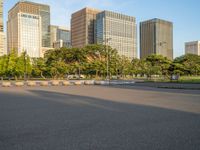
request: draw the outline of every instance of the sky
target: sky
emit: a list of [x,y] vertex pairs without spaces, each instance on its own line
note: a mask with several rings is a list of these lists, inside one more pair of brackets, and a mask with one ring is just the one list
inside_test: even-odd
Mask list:
[[[158,18],[167,20],[173,22],[174,46],[174,57],[180,56],[184,54],[184,43],[188,41],[193,41],[200,40],[200,10],[199,8],[200,4],[200,0],[28,0],[30,1],[42,3],[50,5],[51,13],[51,24],[54,25],[65,26],[70,28],[70,19],[72,13],[81,9],[85,7],[91,7],[96,8],[102,10],[109,10],[120,13],[128,15],[135,16],[138,29],[138,51],[139,49],[139,22],[154,18]],[[19,0],[4,0],[4,24],[6,25],[7,18],[8,12]]]

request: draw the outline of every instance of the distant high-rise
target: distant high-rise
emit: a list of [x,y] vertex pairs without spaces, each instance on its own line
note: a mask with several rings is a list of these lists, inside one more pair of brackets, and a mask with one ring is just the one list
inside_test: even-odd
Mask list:
[[19,55],[24,51],[26,51],[29,56],[32,57],[38,57],[42,56],[42,48],[45,47],[50,47],[50,7],[47,5],[40,4],[27,1],[20,1],[10,10],[8,14],[7,31],[8,51],[14,50],[18,50],[17,51]]
[[35,3],[35,6],[36,4],[39,8],[39,14],[41,17],[41,22],[42,30],[41,28],[42,34],[42,47],[50,47],[50,7],[49,5],[39,4]]
[[96,29],[96,33],[97,43],[100,44],[106,44],[110,46],[118,51],[119,55],[124,56],[125,56],[130,59],[136,58],[137,56],[136,27],[135,17],[133,17],[113,12],[109,11],[104,11],[97,14]]
[[0,56],[4,55],[5,53],[5,35],[4,31],[3,18],[3,0],[0,0]]
[[159,19],[154,19],[146,21],[140,23],[140,57],[143,58],[144,58],[151,54],[157,54],[162,55],[170,59],[173,59],[173,23],[171,22]]
[[0,0],[0,32],[3,32],[3,0]]
[[94,44],[95,42],[95,26],[96,14],[100,12],[100,11],[95,9],[89,8],[85,8],[72,14],[71,21],[71,41],[72,47],[83,47],[86,45],[90,44]]
[[70,30],[64,27],[62,27],[51,25],[50,29],[51,33],[51,47],[56,48],[67,47],[71,47],[71,34]]
[[185,45],[185,54],[195,54],[200,56],[200,41],[193,41],[191,42],[186,42]]

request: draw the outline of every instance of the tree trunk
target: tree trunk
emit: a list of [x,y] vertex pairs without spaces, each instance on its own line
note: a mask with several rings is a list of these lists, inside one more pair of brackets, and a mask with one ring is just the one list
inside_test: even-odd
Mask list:
[[40,75],[44,80],[46,78],[44,77],[42,71]]
[[16,82],[18,79],[16,75],[15,78]]

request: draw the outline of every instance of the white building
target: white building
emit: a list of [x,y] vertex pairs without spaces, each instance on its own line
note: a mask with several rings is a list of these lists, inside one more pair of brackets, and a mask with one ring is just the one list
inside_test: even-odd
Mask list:
[[6,43],[5,33],[4,32],[0,32],[0,56],[7,54],[6,50],[6,46],[5,41]]
[[193,54],[200,55],[200,41],[193,41],[191,42],[186,42],[185,45],[185,54]]
[[18,54],[20,54],[25,51],[26,51],[29,56],[32,57],[36,57],[36,58],[41,56],[40,52],[41,50],[41,17],[37,15],[24,13],[19,13],[18,15],[18,19],[19,27],[18,25],[19,31],[18,30],[19,34],[18,32],[19,37]]

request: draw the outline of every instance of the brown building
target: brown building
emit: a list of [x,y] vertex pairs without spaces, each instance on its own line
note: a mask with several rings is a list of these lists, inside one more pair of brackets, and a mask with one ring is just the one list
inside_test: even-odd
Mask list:
[[72,14],[71,19],[71,37],[72,47],[84,47],[85,45],[92,44],[96,43],[95,38],[95,27],[96,13],[97,15],[100,11],[95,9],[89,8],[85,8]]
[[140,58],[144,58],[151,54],[157,54],[162,55],[170,59],[173,59],[173,23],[171,22],[159,19],[155,18],[157,19],[154,19],[146,21],[140,23]]

